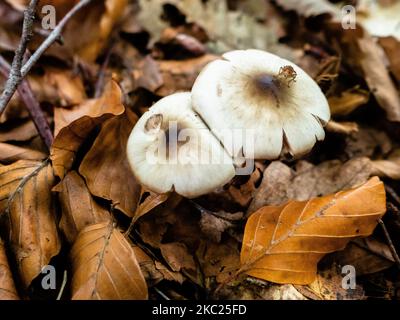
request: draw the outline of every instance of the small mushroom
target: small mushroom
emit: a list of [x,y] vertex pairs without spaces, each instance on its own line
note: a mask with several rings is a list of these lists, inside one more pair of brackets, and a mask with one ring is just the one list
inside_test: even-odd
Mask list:
[[175,93],[160,100],[151,107],[146,113],[142,115],[133,129],[128,140],[127,149],[127,154],[129,162],[134,174],[141,184],[153,191],[163,193],[175,190],[178,194],[191,198],[206,194],[230,181],[235,176],[235,170],[231,158],[220,143],[209,130],[203,121],[193,110],[191,106],[191,93]]
[[253,131],[254,141],[251,147],[242,146],[242,152],[247,157],[253,157],[257,159],[276,159],[284,152],[288,151],[295,157],[306,153],[313,147],[317,140],[323,140],[325,136],[323,128],[330,118],[330,112],[328,102],[316,82],[304,71],[294,63],[267,52],[252,49],[232,51],[224,54],[223,59],[215,60],[206,66],[195,81],[192,91],[192,101],[194,110],[199,114],[216,136],[225,146],[232,157],[237,155],[224,143],[226,130],[239,129]]

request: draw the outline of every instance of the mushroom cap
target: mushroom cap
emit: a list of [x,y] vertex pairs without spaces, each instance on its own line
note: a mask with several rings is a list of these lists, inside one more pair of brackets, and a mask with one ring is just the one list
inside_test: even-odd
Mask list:
[[206,66],[195,81],[192,91],[192,101],[194,110],[199,114],[232,156],[236,156],[237,150],[232,150],[232,146],[228,146],[224,143],[226,130],[238,129],[247,130],[254,135],[253,145],[242,145],[242,152],[246,157],[260,159],[275,159],[279,157],[283,150],[287,150],[295,157],[306,153],[313,147],[317,140],[323,140],[325,136],[323,125],[327,123],[330,117],[330,112],[327,100],[316,82],[303,70],[293,63],[270,53],[259,50],[250,49],[232,51],[224,54],[223,59],[215,60]]
[[141,116],[130,134],[127,145],[127,156],[134,174],[141,184],[153,191],[163,193],[174,190],[185,197],[192,198],[205,194],[230,181],[235,176],[235,170],[231,158],[220,143],[210,131],[202,120],[193,110],[191,106],[191,93],[175,93],[160,100]]

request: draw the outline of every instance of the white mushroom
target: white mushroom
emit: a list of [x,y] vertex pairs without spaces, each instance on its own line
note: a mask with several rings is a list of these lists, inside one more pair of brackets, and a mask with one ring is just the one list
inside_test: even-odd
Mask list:
[[287,150],[295,157],[306,153],[313,147],[317,140],[323,140],[325,135],[323,128],[330,118],[330,112],[327,100],[315,81],[299,67],[293,63],[270,53],[258,50],[238,50],[225,53],[222,59],[211,62],[205,67],[196,80],[192,90],[192,101],[195,111],[199,114],[232,156],[237,156],[237,152],[225,144],[227,130],[237,129],[253,131],[254,137],[254,151],[252,146],[242,145],[242,152],[247,157],[254,157],[258,159],[271,159],[278,158],[283,150]]
[[135,175],[141,184],[153,191],[163,193],[173,190],[186,197],[191,198],[206,194],[230,181],[235,174],[232,160],[220,143],[213,135],[198,115],[191,109],[191,93],[176,93],[160,100],[149,109],[138,121],[130,135],[127,146],[127,154],[130,165]]

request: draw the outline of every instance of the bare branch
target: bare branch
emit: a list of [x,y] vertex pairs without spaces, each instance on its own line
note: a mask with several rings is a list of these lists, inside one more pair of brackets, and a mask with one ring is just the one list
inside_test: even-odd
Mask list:
[[[0,115],[1,115],[21,81],[26,76],[33,66],[47,49],[56,41],[60,40],[61,33],[63,29],[69,20],[81,9],[89,4],[93,0],[82,0],[74,6],[62,19],[55,28],[32,55],[29,59],[25,64],[14,71],[17,75],[10,74],[6,87],[0,100]],[[39,0],[32,0],[29,7],[31,7],[33,1],[36,5]],[[28,30],[28,28],[25,28],[26,23],[25,22],[27,14],[24,20],[24,30]],[[21,54],[21,60],[19,66],[21,66],[22,62],[22,58],[25,50]],[[32,32],[32,22],[30,25],[30,32]],[[24,42],[27,40],[23,40],[24,34],[20,42]],[[25,48],[26,50],[26,42],[25,44]],[[13,64],[13,70],[14,68],[14,62]]]
[[[35,97],[27,79],[23,79],[18,89],[20,96],[27,108],[31,116],[37,130],[40,136],[50,150],[51,145],[53,141],[53,137],[52,132],[45,116],[43,112],[40,107],[39,103]],[[7,78],[10,71],[10,66],[6,60],[0,55],[0,72]]]
[[32,36],[33,23],[35,18],[35,13],[38,2],[38,0],[31,0],[28,7],[24,12],[24,16],[22,34],[20,42],[15,52],[11,68],[11,72],[5,85],[5,88],[0,98],[0,116],[9,102],[11,98],[15,92],[23,77],[22,76],[21,71],[23,60],[24,55],[29,41]]

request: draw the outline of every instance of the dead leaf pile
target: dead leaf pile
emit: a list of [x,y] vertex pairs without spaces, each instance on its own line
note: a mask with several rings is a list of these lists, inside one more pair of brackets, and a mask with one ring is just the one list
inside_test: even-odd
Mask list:
[[[18,90],[0,117],[0,299],[180,299],[294,299],[298,300],[399,299],[400,207],[400,72],[398,18],[399,3],[389,1],[356,1],[357,23],[354,30],[342,28],[342,5],[339,1],[247,0],[93,0],[68,21],[62,34],[35,64],[25,79],[31,88],[30,96],[47,122],[54,140],[46,145],[24,93]],[[201,197],[189,200],[174,193],[158,194],[141,186],[130,169],[126,154],[127,140],[139,117],[161,98],[176,92],[191,90],[193,83],[204,66],[229,50],[249,48],[265,50],[290,60],[302,67],[320,86],[328,101],[332,117],[325,127],[326,136],[308,155],[294,159],[284,155],[276,161],[256,161],[252,174],[234,177],[229,183]],[[0,57],[10,63],[20,40],[24,9],[30,2],[26,0],[0,1]],[[55,6],[58,23],[80,0],[40,1],[27,56],[32,55],[51,31],[43,29],[41,8],[44,4]],[[356,288],[348,291],[342,287],[345,266],[355,267]],[[56,289],[44,290],[41,282],[49,265],[56,269]],[[0,73],[0,88],[2,92],[6,81],[3,68]]]

